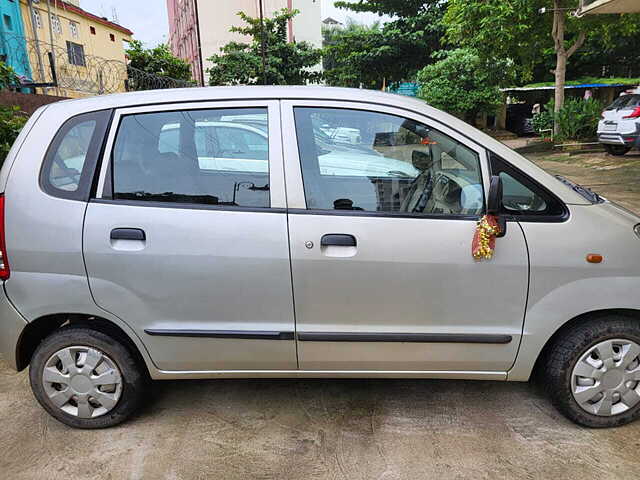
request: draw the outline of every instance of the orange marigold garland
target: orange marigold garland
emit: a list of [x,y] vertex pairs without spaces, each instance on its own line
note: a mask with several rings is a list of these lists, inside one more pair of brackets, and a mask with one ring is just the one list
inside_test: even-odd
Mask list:
[[478,221],[476,231],[472,243],[472,254],[475,260],[491,259],[494,253],[496,238],[501,232],[497,217],[493,215],[485,215]]

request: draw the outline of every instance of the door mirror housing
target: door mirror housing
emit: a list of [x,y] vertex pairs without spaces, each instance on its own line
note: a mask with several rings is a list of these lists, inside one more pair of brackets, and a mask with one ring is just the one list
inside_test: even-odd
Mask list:
[[491,177],[490,186],[487,205],[487,214],[499,216],[501,212],[503,205],[503,186],[502,181],[500,177],[496,175]]
[[502,179],[497,175],[491,176],[491,178],[487,204],[487,214],[496,216],[498,219],[498,224],[500,227],[501,233],[497,235],[498,238],[503,237],[506,235],[507,228],[506,217],[501,214],[503,210],[503,188]]

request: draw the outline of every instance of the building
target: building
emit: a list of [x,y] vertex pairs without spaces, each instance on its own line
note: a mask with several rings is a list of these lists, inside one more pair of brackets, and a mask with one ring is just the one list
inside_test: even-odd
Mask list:
[[587,14],[609,14],[632,13],[640,13],[640,0],[581,0],[578,12],[578,17]]
[[[79,0],[19,0],[24,24],[24,32],[33,82],[37,84],[57,83],[56,87],[49,87],[44,90],[48,93],[71,97],[79,97],[109,92],[125,91],[127,76],[125,44],[132,40],[132,31],[103,17],[92,14],[81,8]],[[52,71],[51,60],[55,69],[55,77]]]
[[243,22],[237,14],[241,11],[252,17],[259,17],[259,1],[263,2],[264,16],[272,16],[275,12],[284,8],[299,10],[300,12],[289,25],[288,33],[289,41],[306,41],[319,48],[322,44],[320,0],[167,0],[170,35],[170,46],[175,55],[188,61],[192,66],[193,76],[201,86],[207,82],[206,70],[209,66],[206,59],[212,55],[220,53],[221,48],[232,41],[247,41],[243,35],[229,32],[231,26],[242,26]]
[[21,40],[24,36],[22,13],[19,3],[12,1],[2,1],[0,4],[0,14],[2,18],[0,22],[0,57],[7,65],[11,66],[18,76],[26,79],[31,78],[31,70],[26,47],[26,43]]
[[337,20],[331,17],[327,17],[322,21],[323,25],[328,26],[326,27],[342,26],[343,24]]

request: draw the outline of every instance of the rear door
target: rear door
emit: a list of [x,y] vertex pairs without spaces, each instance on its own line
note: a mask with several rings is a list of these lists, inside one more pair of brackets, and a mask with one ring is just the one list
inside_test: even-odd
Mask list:
[[297,368],[281,145],[279,106],[275,101],[252,102],[218,102],[133,108],[116,111],[103,163],[97,197],[88,204],[84,230],[84,252],[91,289],[97,305],[126,321],[143,341],[158,369],[176,371],[246,370],[284,370]]
[[528,256],[523,232],[517,223],[510,222],[506,236],[499,239],[494,259],[478,262],[471,257],[471,244],[478,217],[483,214],[490,173],[484,148],[449,128],[415,113],[388,107],[343,102],[293,101],[283,103],[283,131],[292,133],[285,143],[286,172],[299,363],[301,369],[336,371],[423,371],[446,372],[493,372],[502,377],[515,360],[524,319],[528,279]]

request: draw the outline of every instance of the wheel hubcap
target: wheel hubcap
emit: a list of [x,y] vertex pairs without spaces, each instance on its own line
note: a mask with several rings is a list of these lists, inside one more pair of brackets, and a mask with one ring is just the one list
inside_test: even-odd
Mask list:
[[42,377],[45,392],[52,404],[67,413],[80,418],[96,418],[109,412],[118,404],[122,391],[122,375],[116,364],[105,354],[97,349],[86,346],[72,346],[60,350],[53,354],[46,362]]
[[571,375],[573,397],[580,407],[589,413],[600,416],[611,416],[623,413],[640,403],[640,345],[632,341],[624,339],[612,339],[598,343],[585,352],[575,365]]

